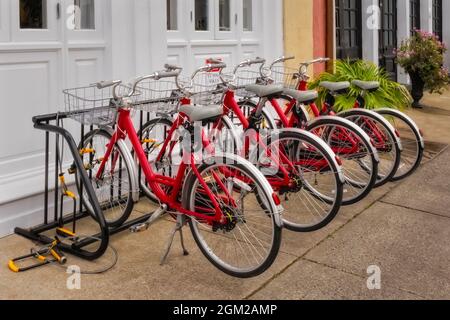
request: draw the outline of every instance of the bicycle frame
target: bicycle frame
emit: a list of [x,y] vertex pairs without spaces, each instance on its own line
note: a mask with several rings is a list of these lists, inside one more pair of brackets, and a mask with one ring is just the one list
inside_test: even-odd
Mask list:
[[[292,174],[296,169],[294,168],[298,165],[314,167],[314,170],[319,171],[325,168],[327,164],[325,160],[301,160],[294,163],[279,149],[277,153],[280,159],[275,159],[272,155],[271,150],[268,150],[268,146],[264,142],[259,131],[254,130],[253,134],[245,135],[244,149],[240,152],[247,157],[250,152],[250,144],[255,143],[263,150],[279,170],[282,176],[282,179],[278,179],[270,177],[267,178],[273,189],[277,191],[284,187],[291,187],[295,184],[292,180]],[[252,123],[252,119],[247,118],[244,114],[236,101],[234,91],[230,90],[227,90],[224,96],[224,107],[223,118],[232,112],[238,118],[246,132],[253,129],[254,123]],[[262,109],[265,104],[265,98],[262,98],[254,115],[257,118],[262,115]],[[221,118],[214,123],[213,130],[219,130],[223,129],[223,122]]]
[[[159,175],[155,173],[149,163],[135,129],[131,118],[129,109],[120,109],[117,123],[117,127],[107,147],[107,150],[99,168],[96,178],[100,181],[103,176],[106,165],[112,156],[112,166],[111,170],[115,170],[115,165],[117,160],[118,154],[113,154],[113,148],[119,140],[124,140],[128,137],[136,154],[137,159],[143,171],[150,188],[161,202],[165,204],[171,209],[185,215],[194,217],[207,222],[211,224],[215,222],[224,222],[222,211],[211,190],[200,174],[196,166],[195,158],[194,154],[190,153],[190,166],[182,161],[179,167],[178,172],[175,178]],[[196,175],[206,194],[211,200],[214,207],[214,215],[207,215],[185,209],[178,200],[178,196],[183,186],[183,182],[189,168],[191,168],[194,174]],[[223,190],[225,194],[229,196],[227,189],[220,181],[218,184]],[[169,195],[162,187],[163,185],[172,189]],[[170,141],[170,136],[165,142],[166,147]],[[171,131],[172,133],[176,130],[175,123]],[[217,181],[218,177],[214,177]],[[235,201],[231,201],[233,205]]]

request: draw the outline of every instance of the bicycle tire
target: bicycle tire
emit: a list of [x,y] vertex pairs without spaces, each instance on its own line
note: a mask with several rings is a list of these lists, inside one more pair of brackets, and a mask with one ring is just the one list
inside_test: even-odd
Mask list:
[[[214,157],[229,167],[239,170],[252,179],[257,185],[255,189],[260,197],[264,198],[267,205],[262,207],[264,219],[268,217],[271,219],[272,233],[270,248],[263,260],[256,267],[240,269],[225,262],[220,258],[217,255],[207,242],[199,230],[199,222],[189,218],[190,228],[194,239],[204,256],[216,267],[225,273],[234,277],[243,278],[249,278],[257,276],[266,271],[274,262],[278,254],[281,245],[282,223],[272,198],[273,191],[261,173],[249,162],[235,155],[225,155]],[[197,188],[199,181],[195,173],[191,170],[185,180],[183,191],[183,206],[187,209],[194,211],[196,202]],[[213,168],[218,161],[216,159],[213,163],[206,161],[197,168],[200,175]],[[221,237],[220,243],[224,243],[226,238],[224,233]],[[244,260],[249,258],[243,254],[237,258]],[[242,219],[243,223],[248,224],[249,218]],[[266,207],[271,207],[271,211],[269,214]],[[214,234],[209,231],[208,235]]]

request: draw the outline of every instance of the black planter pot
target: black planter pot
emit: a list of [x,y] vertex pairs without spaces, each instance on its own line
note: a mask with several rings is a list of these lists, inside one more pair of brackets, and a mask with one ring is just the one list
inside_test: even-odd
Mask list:
[[420,102],[424,95],[424,92],[425,84],[418,72],[410,72],[409,74],[411,78],[412,83],[412,87],[411,94],[413,98],[414,102],[413,103],[413,108],[420,108],[422,107],[420,103]]

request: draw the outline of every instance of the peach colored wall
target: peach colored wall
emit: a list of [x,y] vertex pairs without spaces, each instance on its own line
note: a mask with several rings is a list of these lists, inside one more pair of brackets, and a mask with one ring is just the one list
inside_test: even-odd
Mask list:
[[284,47],[285,55],[296,55],[296,61],[290,61],[287,65],[291,67],[298,67],[299,63],[303,61],[312,59],[314,54],[313,37],[313,4],[316,0],[284,0]]
[[[296,61],[290,61],[287,65],[291,67],[298,67],[299,63],[303,61],[310,60],[317,57],[326,57],[328,52],[330,37],[334,36],[328,30],[330,25],[326,22],[329,20],[328,14],[334,9],[327,10],[327,7],[333,3],[329,0],[284,0],[284,47],[285,55],[296,55]],[[313,69],[309,70],[309,74],[316,73],[320,73],[326,69],[326,64],[315,65]]]
[[[314,51],[313,49],[314,58],[327,56],[327,10],[328,0],[313,0],[314,5],[313,6],[314,17],[313,22],[313,31]],[[326,68],[326,64],[316,64],[314,67],[314,72],[315,74],[323,72]]]

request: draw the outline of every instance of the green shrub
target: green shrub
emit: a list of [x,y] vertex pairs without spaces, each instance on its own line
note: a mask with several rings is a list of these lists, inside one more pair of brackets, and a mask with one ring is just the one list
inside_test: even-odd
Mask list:
[[[336,60],[335,65],[334,72],[326,72],[322,74],[310,84],[310,89],[320,89],[319,103],[323,103],[326,95],[326,91],[319,88],[319,82],[326,81],[336,82],[341,81],[349,81],[350,83],[354,80],[371,81],[379,81],[380,87],[376,92],[368,92],[365,97],[366,107],[370,109],[383,108],[405,109],[411,106],[412,100],[411,96],[406,87],[396,82],[391,80],[386,72],[371,62],[359,60],[358,61],[342,60]],[[347,95],[340,95],[336,98],[335,111],[341,111],[353,108],[356,99],[361,93],[361,89],[351,86]]]

